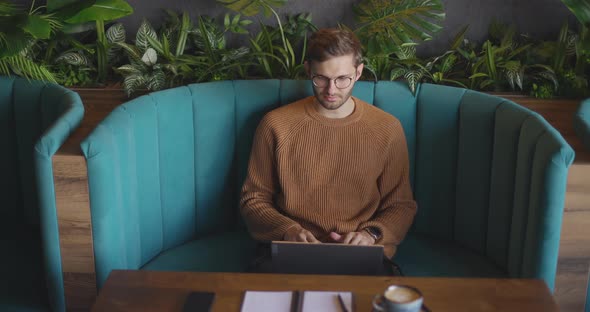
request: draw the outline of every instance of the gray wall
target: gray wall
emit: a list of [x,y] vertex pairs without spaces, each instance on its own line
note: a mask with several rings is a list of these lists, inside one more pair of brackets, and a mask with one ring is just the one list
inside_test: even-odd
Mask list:
[[[480,41],[486,37],[489,23],[495,18],[503,22],[516,25],[519,32],[528,34],[536,38],[545,39],[555,39],[564,20],[575,21],[573,16],[560,0],[442,0],[445,6],[446,18],[443,31],[432,41],[420,46],[420,54],[427,55],[438,53],[445,50],[449,42],[460,29],[467,24],[470,28],[466,37],[472,40]],[[227,10],[215,0],[195,0],[191,1],[183,0],[127,0],[135,11],[134,15],[122,19],[128,30],[128,34],[134,34],[139,24],[144,17],[156,24],[164,14],[162,9],[167,8],[179,11],[186,10],[194,17],[199,15],[222,16]],[[289,0],[287,5],[280,9],[279,13],[312,13],[314,24],[319,27],[326,27],[335,26],[339,22],[343,23],[350,27],[354,27],[354,17],[351,6],[362,0]],[[31,3],[31,1],[17,0],[17,3]]]

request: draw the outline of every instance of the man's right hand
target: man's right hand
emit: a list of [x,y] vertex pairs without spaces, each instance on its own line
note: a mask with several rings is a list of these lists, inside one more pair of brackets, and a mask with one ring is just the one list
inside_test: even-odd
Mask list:
[[293,226],[286,231],[283,238],[286,241],[301,242],[316,243],[320,243],[311,232],[299,226]]

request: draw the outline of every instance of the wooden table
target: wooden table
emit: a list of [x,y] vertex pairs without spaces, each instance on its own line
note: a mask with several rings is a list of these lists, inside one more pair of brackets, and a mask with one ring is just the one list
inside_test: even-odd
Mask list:
[[542,280],[524,279],[443,278],[380,277],[358,276],[330,276],[274,274],[216,273],[157,272],[153,271],[113,271],[102,288],[92,311],[181,311],[185,299],[190,291],[214,291],[216,295],[213,311],[222,312],[239,312],[244,290],[327,290],[352,291],[356,297],[356,312],[371,311],[371,299],[389,284],[403,284],[415,286],[423,292],[426,304],[433,312],[448,311],[560,311],[552,295]]

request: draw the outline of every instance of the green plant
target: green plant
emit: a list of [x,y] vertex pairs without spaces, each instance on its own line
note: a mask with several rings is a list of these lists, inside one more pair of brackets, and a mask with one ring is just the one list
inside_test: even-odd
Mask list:
[[588,62],[586,61],[590,56],[590,36],[589,32],[590,22],[590,3],[586,0],[561,0],[576,17],[579,23],[579,34],[575,43],[575,49],[576,57],[575,70],[577,78],[574,80],[579,80],[582,78],[586,81],[585,85],[587,85],[586,71]]
[[250,45],[252,50],[251,54],[257,65],[254,71],[254,75],[261,75],[271,78],[283,77],[288,78],[298,78],[303,72],[304,52],[299,57],[299,61],[295,50],[297,42],[303,40],[303,51],[305,52],[306,40],[306,35],[308,31],[317,29],[311,22],[311,15],[307,14],[288,17],[288,24],[284,27],[280,17],[274,8],[283,6],[288,0],[216,0],[231,10],[247,16],[252,16],[257,15],[262,12],[266,17],[274,16],[278,26],[278,30],[266,24],[265,26],[259,19],[260,31],[256,36],[249,38]]
[[[391,72],[395,66],[392,58],[396,57],[396,53],[405,54],[406,47],[416,45],[420,42],[429,40],[443,28],[438,24],[446,17],[441,0],[406,0],[394,1],[372,0],[364,0],[353,8],[358,25],[354,31],[363,45],[365,60],[369,70],[376,79],[387,79],[391,77]],[[412,79],[416,78],[415,74],[411,74]],[[398,65],[397,73],[401,70]]]
[[252,22],[248,20],[242,20],[239,14],[232,18],[227,14],[224,19],[224,29],[222,29],[216,24],[214,20],[208,17],[199,17],[199,23],[198,28],[193,31],[193,40],[197,49],[191,65],[195,67],[195,80],[198,82],[209,80],[219,80],[232,79],[236,77],[245,78],[247,74],[245,69],[251,64],[247,58],[250,50],[246,47],[241,47],[234,49],[228,48],[226,42],[226,33],[231,32],[243,34],[248,32],[244,27]]
[[457,74],[454,70],[458,57],[456,56],[458,47],[462,44],[467,27],[465,27],[456,35],[451,45],[451,49],[442,55],[425,60],[419,59],[416,55],[416,44],[403,44],[394,48],[392,55],[381,55],[375,54],[364,58],[365,67],[373,76],[376,80],[381,79],[390,80],[405,79],[408,83],[410,90],[415,93],[418,83],[424,80],[439,84],[451,84],[466,87],[463,83],[453,78]]
[[54,75],[42,64],[37,63],[35,60],[34,49],[39,40],[48,39],[55,31],[61,27],[59,20],[52,14],[48,14],[42,13],[43,7],[35,7],[35,1],[32,2],[29,10],[23,10],[12,4],[5,1],[0,1],[0,74],[7,75],[14,74],[28,78],[56,82]]
[[[557,40],[553,41],[543,41],[535,43],[534,47],[527,51],[527,58],[529,66],[526,73],[529,79],[525,89],[532,88],[531,82],[533,82],[540,86],[550,83],[554,86],[554,90],[552,94],[563,96],[576,96],[576,94],[583,94],[585,86],[587,85],[585,72],[579,73],[577,69],[580,63],[586,60],[580,60],[575,49],[578,45],[579,36],[571,29],[567,23],[564,23],[560,30]],[[530,64],[536,64],[534,67]]]
[[509,27],[503,24],[493,22],[490,27],[490,35],[491,39],[485,41],[480,52],[475,59],[470,59],[471,67],[471,74],[469,78],[471,82],[470,89],[502,91],[507,84],[513,91],[517,89],[524,90],[525,81],[527,78],[532,81],[545,81],[553,83],[556,90],[558,86],[557,79],[552,68],[543,64],[533,64],[527,63],[526,55],[533,45],[532,43],[522,43],[515,38],[516,31],[514,27]]
[[[69,30],[73,32],[76,26],[80,26],[89,23],[94,23],[96,33],[95,52],[98,77],[98,82],[105,82],[108,74],[109,66],[109,55],[116,55],[116,51],[112,51],[117,48],[116,42],[120,42],[119,39],[115,41],[108,40],[105,30],[105,22],[112,21],[128,15],[132,14],[133,10],[131,6],[124,0],[86,0],[82,1],[64,0],[47,0],[47,6],[48,12],[55,12],[70,26]],[[121,35],[124,41],[124,33],[116,33],[111,38],[120,38]],[[119,28],[113,31],[121,31]]]
[[457,33],[451,43],[450,49],[441,55],[428,59],[424,68],[426,69],[425,74],[426,78],[433,83],[438,84],[444,84],[455,85],[460,87],[467,88],[466,83],[459,80],[465,80],[465,74],[464,65],[461,64],[459,49],[463,46],[469,45],[465,39],[465,34],[468,28],[466,25]]
[[193,25],[186,11],[180,17],[172,11],[168,11],[169,18],[157,33],[147,20],[143,21],[136,35],[135,44],[118,43],[127,53],[130,63],[117,68],[117,73],[122,74],[124,78],[124,86],[129,96],[138,89],[158,90],[168,87],[194,82],[230,79],[246,76],[245,68],[248,64],[242,61],[248,53],[248,49],[244,47],[233,49],[227,48],[225,34],[232,31],[243,32],[243,26],[249,24],[240,20],[240,16],[231,17],[227,14],[224,20],[224,29],[220,28],[213,19],[206,17],[199,17],[197,28]]
[[430,81],[436,84],[455,85],[463,88],[467,88],[466,84],[459,80],[463,77],[451,78],[455,75],[453,71],[459,59],[455,51],[447,51],[446,53],[440,56],[436,57],[431,60],[425,65],[426,71],[425,75],[427,76]]
[[88,67],[80,66],[73,65],[68,63],[59,63],[53,67],[56,77],[57,83],[64,86],[69,87],[82,87],[91,86],[94,81],[94,74],[92,69]]
[[[62,75],[69,77],[83,75],[85,80],[89,79],[96,82],[97,78],[97,67],[95,61],[96,50],[94,45],[88,44],[84,44],[70,35],[60,32],[45,44],[43,48],[45,52],[44,62],[48,64]],[[105,33],[106,39],[110,46],[107,52],[107,58],[109,66],[115,66],[115,64],[121,64],[124,54],[121,47],[115,44],[125,42],[126,38],[125,29],[121,23],[116,23],[109,27]],[[69,68],[73,66],[76,67],[76,74],[69,71],[63,72],[64,68]],[[91,85],[90,81],[83,81],[84,85]]]
[[397,58],[393,62],[392,68],[390,74],[389,80],[395,80],[402,77],[408,82],[408,85],[412,93],[415,94],[418,83],[422,80],[428,70],[420,64],[420,60],[416,56],[416,46],[402,46],[394,52],[394,53]]
[[533,83],[531,88],[530,95],[540,99],[548,99],[553,97],[554,93],[554,89],[552,85],[546,84],[537,85],[536,83]]
[[253,16],[258,14],[262,11],[266,17],[274,15],[280,30],[280,33],[284,49],[289,50],[287,41],[285,37],[280,17],[273,7],[280,7],[284,5],[288,0],[216,0],[221,3],[227,8],[234,11],[247,16]]
[[586,26],[590,26],[590,3],[586,0],[561,0],[576,17],[580,23]]
[[135,45],[120,43],[116,44],[126,50],[130,63],[122,66],[118,67],[116,71],[124,76],[124,80],[123,84],[128,97],[138,89],[144,88],[148,90],[155,91],[163,89],[165,85],[166,79],[162,65],[158,63],[158,56],[156,51],[152,46],[152,42],[161,45],[157,38],[157,34],[149,22],[144,19],[137,32],[135,41]]
[[438,24],[444,20],[445,14],[441,0],[404,0],[394,1],[372,0],[364,0],[353,8],[358,24],[355,32],[367,50],[366,56],[379,55],[388,55],[394,52],[399,46],[417,43],[423,41],[431,40],[433,35],[443,28]]

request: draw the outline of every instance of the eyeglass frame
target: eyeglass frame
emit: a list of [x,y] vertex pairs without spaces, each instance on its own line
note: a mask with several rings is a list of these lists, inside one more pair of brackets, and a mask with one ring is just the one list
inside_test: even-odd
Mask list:
[[[334,78],[330,78],[322,75],[316,74],[311,76],[312,83],[315,87],[322,88],[328,87],[331,83],[333,80],[334,82],[334,86],[338,89],[345,89],[351,86],[353,82],[356,78],[357,73],[355,72],[352,77],[348,76],[345,75]],[[350,80],[347,86],[343,87],[339,87],[336,82],[337,80],[342,78],[346,78]],[[327,81],[327,84],[324,86],[320,86],[316,84],[315,78],[321,78],[325,79],[322,81]]]

